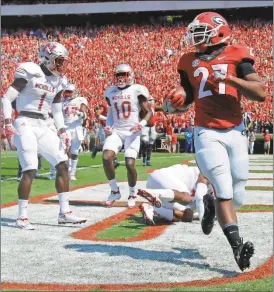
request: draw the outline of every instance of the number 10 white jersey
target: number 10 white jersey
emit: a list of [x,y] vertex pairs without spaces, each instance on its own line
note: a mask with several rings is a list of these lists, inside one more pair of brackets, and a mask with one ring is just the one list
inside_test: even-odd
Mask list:
[[44,73],[39,65],[35,63],[29,62],[20,64],[15,73],[15,78],[22,78],[28,81],[25,87],[19,94],[16,101],[16,107],[18,112],[23,111],[33,112],[40,113],[47,116],[51,109],[51,105],[56,94],[67,86],[67,81],[66,77],[60,77],[53,75],[48,76]]
[[140,114],[140,106],[138,96],[142,95],[148,99],[150,95],[148,90],[145,86],[137,84],[133,84],[133,85],[126,87],[123,89],[118,88],[117,86],[113,86],[107,89],[104,94],[104,97],[108,99],[113,113],[114,128],[120,131],[128,131],[140,121],[139,112]]

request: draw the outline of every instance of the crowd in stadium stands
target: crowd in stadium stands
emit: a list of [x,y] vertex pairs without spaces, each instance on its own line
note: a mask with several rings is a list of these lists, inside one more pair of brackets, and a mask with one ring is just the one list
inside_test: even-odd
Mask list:
[[[38,62],[37,56],[39,45],[48,40],[61,42],[69,51],[71,60],[68,69],[68,79],[78,87],[79,94],[88,98],[90,107],[90,123],[95,121],[93,109],[103,97],[104,90],[111,85],[113,78],[113,70],[119,63],[129,63],[134,70],[137,82],[146,85],[155,99],[157,107],[161,105],[166,93],[179,82],[179,76],[176,71],[177,64],[181,55],[189,50],[184,44],[185,23],[179,23],[172,25],[163,26],[151,25],[129,25],[121,26],[113,25],[89,28],[78,28],[74,27],[33,30],[2,31],[2,53],[1,58],[2,68],[1,72],[2,86],[1,92],[2,96],[13,79],[14,72],[19,63],[29,61]],[[255,132],[260,133],[267,129],[273,134],[272,115],[272,78],[273,74],[272,57],[272,32],[273,26],[271,22],[254,19],[247,21],[237,21],[231,23],[233,38],[233,43],[242,43],[254,48],[255,61],[255,68],[261,77],[267,88],[267,97],[264,104],[256,103],[243,99],[243,111],[250,112],[254,122]],[[194,124],[194,107],[186,113],[181,115],[171,115],[167,116],[161,112],[156,113],[157,129],[159,133],[164,132],[167,125],[171,123],[176,133],[181,133]]]
[[72,4],[77,3],[87,3],[106,2],[119,2],[130,1],[128,0],[28,0],[24,1],[14,0],[3,0],[2,2],[1,0],[1,5],[23,5],[42,4],[57,4],[68,3]]

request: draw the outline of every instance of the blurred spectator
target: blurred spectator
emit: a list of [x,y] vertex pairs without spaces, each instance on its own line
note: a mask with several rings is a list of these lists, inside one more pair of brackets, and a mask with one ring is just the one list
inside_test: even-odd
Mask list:
[[269,155],[270,151],[271,139],[271,134],[270,136],[269,131],[270,130],[266,129],[264,135],[263,133],[264,137],[264,154],[267,155],[265,154]]
[[174,133],[172,133],[172,151],[170,152],[175,153],[176,153],[178,140],[177,135]]
[[255,134],[253,129],[250,129],[248,133],[249,150],[249,153],[252,154],[254,153],[254,144],[256,139]]
[[173,132],[173,128],[171,122],[168,122],[166,127],[165,130],[166,136],[168,143],[169,150],[171,151],[172,136]]
[[186,137],[185,144],[185,153],[193,153],[193,137],[194,139],[193,133],[191,127],[190,127],[186,130],[188,131],[184,133],[185,139]]

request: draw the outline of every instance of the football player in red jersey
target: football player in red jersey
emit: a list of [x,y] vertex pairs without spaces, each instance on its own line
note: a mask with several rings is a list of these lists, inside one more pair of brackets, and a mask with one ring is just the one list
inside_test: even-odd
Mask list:
[[216,199],[212,198],[205,201],[205,211],[202,223],[202,229],[205,234],[209,234],[213,227],[216,212],[218,221],[233,250],[235,259],[240,269],[244,270],[250,266],[250,259],[255,251],[252,243],[248,241],[244,243],[239,233],[235,208],[241,207],[245,196],[245,187],[248,176],[248,156],[247,139],[242,121],[241,108],[241,96],[244,95],[248,100],[264,102],[266,94],[264,84],[253,68],[254,58],[251,48],[237,44],[230,44],[230,29],[225,19],[219,14],[212,12],[206,12],[198,15],[188,26],[186,37],[186,42],[195,46],[197,52],[190,52],[182,55],[177,68],[181,78],[181,85],[169,93],[168,98],[173,108],[182,110],[194,101],[196,110],[195,129],[195,138],[196,160],[201,172],[214,186]]

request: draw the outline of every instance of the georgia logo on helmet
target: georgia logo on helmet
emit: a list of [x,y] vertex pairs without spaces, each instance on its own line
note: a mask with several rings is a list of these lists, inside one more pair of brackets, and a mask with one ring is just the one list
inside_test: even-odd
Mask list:
[[224,43],[228,44],[230,37],[230,29],[227,22],[220,14],[213,12],[204,12],[195,17],[195,19],[188,25],[187,32],[185,37],[185,41],[187,45],[194,45],[199,52],[203,52],[210,46],[214,46],[219,44]]
[[123,88],[134,83],[134,73],[131,68],[128,64],[120,64],[115,68],[114,73],[115,85],[120,88]]
[[63,76],[65,73],[67,66],[68,60],[68,56],[69,54],[66,48],[61,44],[57,42],[49,42],[49,43],[42,45],[39,51],[39,58],[43,65],[44,64],[51,73],[56,76]]
[[76,88],[74,84],[68,84],[64,91],[63,96],[64,98],[71,99],[74,97],[75,92]]

